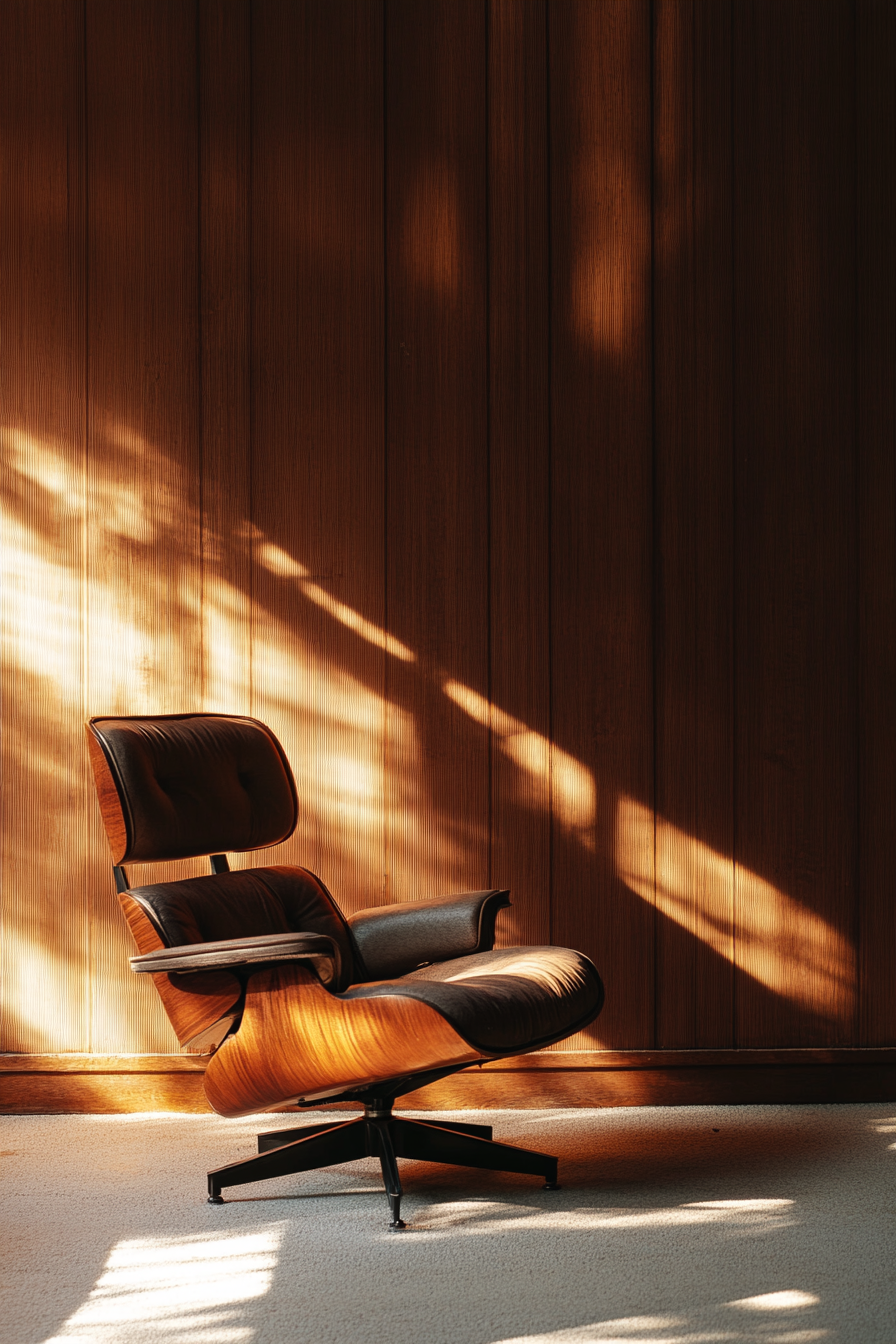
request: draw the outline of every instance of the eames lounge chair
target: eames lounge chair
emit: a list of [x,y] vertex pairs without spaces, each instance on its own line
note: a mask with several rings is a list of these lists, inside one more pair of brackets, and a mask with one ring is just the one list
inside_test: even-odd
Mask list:
[[[510,903],[507,891],[489,890],[370,908],[345,919],[322,882],[303,867],[269,866],[231,871],[223,852],[246,852],[286,841],[297,825],[299,801],[289,764],[275,735],[255,719],[213,714],[91,719],[88,743],[121,903],[139,953],[130,963],[136,972],[151,973],[181,1046],[211,1053],[203,1081],[213,1110],[231,1118],[296,1103],[300,1108],[340,1101],[364,1106],[363,1117],[327,1121],[258,1136],[259,1155],[209,1172],[209,1202],[221,1205],[224,1188],[372,1156],[380,1158],[394,1228],[402,1228],[397,1157],[542,1176],[548,1189],[557,1186],[557,1158],[493,1141],[491,1126],[413,1121],[392,1115],[395,1098],[471,1065],[527,1052],[563,1039],[592,1022],[603,1005],[603,986],[591,961],[574,951],[548,946],[493,950],[496,915]],[[188,859],[208,855],[213,875],[130,888],[124,864]]]

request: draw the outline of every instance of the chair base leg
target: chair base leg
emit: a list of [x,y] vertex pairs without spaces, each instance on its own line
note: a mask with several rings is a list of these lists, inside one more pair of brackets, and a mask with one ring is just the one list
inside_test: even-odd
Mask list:
[[543,1176],[545,1189],[557,1189],[557,1159],[550,1155],[493,1141],[491,1126],[403,1119],[392,1114],[392,1098],[368,1097],[364,1116],[348,1121],[330,1121],[258,1135],[258,1156],[224,1166],[208,1173],[208,1203],[222,1204],[224,1188],[338,1164],[367,1156],[379,1157],[390,1211],[390,1228],[400,1230],[406,1226],[400,1215],[402,1190],[397,1163],[398,1157],[499,1171]]
[[368,1154],[366,1128],[364,1119],[356,1119],[345,1123],[328,1124],[325,1128],[311,1127],[312,1132],[295,1140],[283,1143],[254,1157],[216,1169],[208,1173],[209,1203],[220,1203],[221,1189],[355,1160]]

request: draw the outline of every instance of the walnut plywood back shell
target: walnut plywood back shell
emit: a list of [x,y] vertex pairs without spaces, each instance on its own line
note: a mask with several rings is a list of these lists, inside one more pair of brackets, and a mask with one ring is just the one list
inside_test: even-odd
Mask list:
[[[167,1015],[182,1046],[194,1049],[218,1043],[234,1019],[230,1011],[238,1005],[241,989],[239,980],[229,972],[216,971],[174,975],[155,973],[152,977]],[[140,954],[154,951],[166,946],[146,914],[136,900],[125,892],[118,897]]]
[[242,1116],[303,1097],[331,1095],[380,1080],[486,1058],[464,1041],[438,1013],[422,1002],[397,996],[344,1001],[330,994],[309,970],[299,966],[267,969],[250,978],[240,1030],[213,1055],[205,1076],[206,1096],[219,1115]]
[[90,761],[93,770],[100,810],[112,854],[113,863],[119,865],[127,851],[128,841],[127,827],[118,790],[105,754],[89,723],[86,728],[87,743]]

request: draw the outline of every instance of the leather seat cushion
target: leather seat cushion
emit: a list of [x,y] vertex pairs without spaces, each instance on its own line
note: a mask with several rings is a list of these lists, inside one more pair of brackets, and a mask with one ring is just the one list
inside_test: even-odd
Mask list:
[[550,946],[510,948],[477,953],[418,969],[400,978],[354,986],[339,997],[351,999],[398,995],[424,1001],[441,1014],[467,1042],[488,1053],[503,1054],[536,1048],[562,1038],[592,1021],[602,1008],[604,993],[602,982],[591,961],[573,950]]

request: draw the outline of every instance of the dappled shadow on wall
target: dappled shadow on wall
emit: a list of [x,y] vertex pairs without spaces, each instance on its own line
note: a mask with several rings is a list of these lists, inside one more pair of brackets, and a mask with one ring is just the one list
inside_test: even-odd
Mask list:
[[[289,844],[236,862],[300,862],[318,870],[347,908],[486,884],[487,874],[470,872],[471,835],[438,805],[438,764],[423,761],[415,720],[400,698],[386,703],[383,672],[387,658],[418,677],[416,652],[327,590],[299,560],[243,519],[228,537],[203,536],[197,488],[175,462],[121,424],[97,427],[89,465],[66,445],[9,428],[3,431],[4,679],[6,690],[6,769],[11,782],[6,818],[7,882],[4,909],[4,1048],[17,1050],[165,1050],[177,1048],[152,994],[129,973],[129,941],[113,896],[109,863],[85,764],[83,721],[91,714],[165,713],[204,710],[258,715],[280,735],[295,772],[301,803],[299,829]],[[523,777],[550,775],[551,744],[444,671],[430,687],[475,734],[490,732]],[[587,843],[595,788],[590,773],[565,753],[556,752],[556,810],[563,824]],[[265,589],[277,597],[275,615],[228,575],[265,573]],[[185,875],[185,865],[160,865],[131,872],[133,882]],[[384,883],[387,799],[391,825],[403,838]],[[399,763],[387,779],[386,731],[390,758]],[[512,911],[503,936],[514,942]]]
[[[298,833],[287,845],[239,862],[298,862],[317,870],[347,908],[487,884],[487,873],[471,873],[468,854],[488,831],[485,815],[475,836],[439,805],[441,772],[452,767],[422,750],[416,721],[396,689],[414,676],[459,717],[463,733],[489,735],[519,779],[518,827],[535,798],[550,799],[557,833],[618,876],[631,898],[653,906],[764,986],[824,1018],[841,1017],[853,993],[853,953],[843,936],[755,874],[739,870],[735,901],[733,861],[678,830],[523,722],[431,662],[422,670],[416,651],[332,593],[304,563],[245,519],[226,538],[203,535],[197,486],[175,462],[123,426],[111,422],[94,433],[98,447],[87,464],[63,445],[9,428],[3,430],[3,650],[5,762],[3,941],[3,1050],[167,1051],[177,1048],[150,987],[130,975],[130,944],[115,902],[107,853],[86,771],[82,722],[90,714],[210,711],[257,714],[281,737],[296,775],[301,804]],[[259,599],[231,576],[261,572],[289,593],[288,619],[260,609]],[[599,793],[617,798],[613,853],[598,855],[597,803]],[[156,866],[154,880],[186,874],[185,866]],[[517,939],[512,910],[503,917],[504,944]],[[403,844],[387,855],[387,827],[400,830]],[[719,910],[718,892],[731,888],[730,908]],[[402,668],[402,677],[384,678],[386,663]]]

